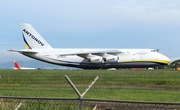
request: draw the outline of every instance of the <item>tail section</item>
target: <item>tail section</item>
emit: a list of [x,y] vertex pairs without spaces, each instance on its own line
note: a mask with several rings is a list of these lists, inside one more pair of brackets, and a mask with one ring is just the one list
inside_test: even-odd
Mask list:
[[52,48],[43,38],[30,24],[22,23],[24,24],[21,24],[22,33],[24,41],[25,48],[30,49],[43,49]]
[[17,61],[14,61],[14,69],[21,69],[21,68]]

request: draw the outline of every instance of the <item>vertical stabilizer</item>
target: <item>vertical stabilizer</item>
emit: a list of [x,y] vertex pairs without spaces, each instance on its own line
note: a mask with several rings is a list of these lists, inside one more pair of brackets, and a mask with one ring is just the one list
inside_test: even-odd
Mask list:
[[24,41],[25,48],[30,49],[43,49],[52,48],[43,38],[31,25],[26,23],[22,23],[21,25],[22,33]]
[[14,68],[17,69],[21,69],[21,68],[17,61],[14,61]]

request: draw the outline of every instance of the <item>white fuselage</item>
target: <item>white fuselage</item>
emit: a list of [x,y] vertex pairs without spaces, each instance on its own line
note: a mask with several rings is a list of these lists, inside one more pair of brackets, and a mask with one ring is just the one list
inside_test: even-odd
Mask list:
[[[23,69],[28,70],[37,70],[39,68],[32,68],[23,67],[19,68],[22,69],[25,70]],[[18,68],[13,68],[16,69]]]
[[[107,54],[103,56],[101,55],[97,55],[91,54],[92,52],[97,51],[95,52],[102,51],[115,50],[113,49],[67,49],[63,49],[59,48],[59,49],[52,48],[50,49],[32,49],[38,53],[25,53],[27,52],[21,53],[29,57],[46,62],[58,65],[68,66],[81,68],[85,69],[89,69],[108,68],[123,68],[142,67],[152,67],[160,65],[167,65],[170,61],[170,59],[163,55],[157,52],[156,50],[152,49],[115,49],[121,52],[120,54],[115,55],[111,55]],[[89,51],[90,55],[90,57],[87,56],[84,58],[78,54],[81,53],[88,53]],[[27,50],[30,51],[32,50]],[[106,59],[103,58],[105,57]]]

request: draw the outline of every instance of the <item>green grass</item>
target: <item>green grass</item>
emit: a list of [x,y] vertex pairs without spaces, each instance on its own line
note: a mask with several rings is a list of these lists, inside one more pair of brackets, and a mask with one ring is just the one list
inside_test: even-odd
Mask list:
[[149,101],[180,102],[179,95],[180,97],[180,71],[166,70],[143,70],[139,71],[125,70],[110,71],[106,70],[0,70],[0,96],[16,96],[39,97],[63,97],[76,98],[78,97],[65,78],[65,75],[68,75],[69,77],[76,86],[81,93],[86,89],[96,76],[99,76],[99,78],[95,84],[90,90],[84,97],[85,98],[113,99],[116,100],[126,100]]

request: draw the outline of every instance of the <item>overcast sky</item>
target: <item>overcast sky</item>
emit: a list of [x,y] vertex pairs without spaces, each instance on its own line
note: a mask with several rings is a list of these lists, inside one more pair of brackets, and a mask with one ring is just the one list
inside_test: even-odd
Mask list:
[[23,41],[20,26],[21,23],[30,23],[48,42],[52,47],[65,48],[135,48],[147,48],[160,49],[160,53],[161,53],[171,58],[175,58],[180,57],[180,51],[179,47],[180,37],[180,0],[50,0],[0,0],[0,54],[0,63],[4,62],[8,62],[14,60],[32,60],[17,53],[6,52],[6,50],[11,49],[24,49]]

